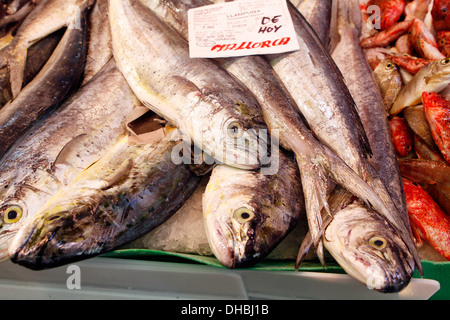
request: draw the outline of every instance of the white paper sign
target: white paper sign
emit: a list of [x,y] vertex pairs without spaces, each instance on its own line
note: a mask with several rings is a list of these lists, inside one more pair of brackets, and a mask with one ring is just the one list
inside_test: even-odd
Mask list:
[[230,2],[210,5],[188,10],[189,40],[190,58],[214,58],[278,53],[294,51],[299,49],[292,21],[287,6],[286,0],[241,0]]

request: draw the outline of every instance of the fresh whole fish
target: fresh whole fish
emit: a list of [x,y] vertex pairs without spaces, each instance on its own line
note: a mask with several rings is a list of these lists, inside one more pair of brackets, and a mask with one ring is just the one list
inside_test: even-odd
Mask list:
[[414,258],[397,232],[379,214],[356,202],[348,205],[333,215],[333,219],[327,227],[323,238],[324,246],[333,256],[342,268],[350,275],[371,289],[377,290],[381,292],[399,292],[409,283],[414,271]]
[[425,20],[431,0],[413,0],[406,4],[404,11],[405,17],[406,15],[405,19],[409,19],[418,18],[422,20]]
[[426,91],[435,92],[439,92],[445,88],[450,82],[450,58],[445,58],[445,59],[434,61],[424,67],[403,87],[389,112],[391,115],[395,115],[401,112],[405,107],[421,104],[422,100],[422,92]]
[[185,165],[176,165],[171,158],[172,150],[177,142],[171,141],[171,135],[167,134],[161,139],[153,143],[141,144],[129,144],[127,135],[123,137],[98,160],[84,170],[67,185],[58,191],[18,233],[9,247],[11,261],[32,269],[45,269],[88,258],[114,249],[140,237],[161,224],[177,211],[196,188],[200,179]]
[[[418,268],[422,267],[416,253],[416,249],[412,241],[407,219],[406,211],[402,210],[404,201],[401,197],[397,202],[388,191],[386,186],[368,161],[369,144],[353,99],[344,82],[341,74],[334,62],[314,35],[307,23],[298,12],[291,11],[296,29],[298,41],[302,50],[291,53],[268,57],[272,66],[283,82],[310,126],[313,132],[354,170],[368,182],[375,192],[374,198],[383,198],[382,202],[375,203],[365,200],[352,190],[348,190],[371,205],[377,212],[385,217],[401,234],[403,239],[415,257]],[[384,175],[386,180],[395,180],[395,176]]]
[[[391,199],[392,203],[389,215],[385,217],[399,233],[400,236],[407,246],[415,260],[418,268],[422,273],[420,260],[411,234],[402,185],[401,177],[393,144],[388,116],[381,93],[379,89],[374,75],[359,44],[360,12],[357,1],[338,1],[338,26],[341,38],[332,54],[333,58],[343,75],[349,90],[354,99],[361,120],[372,150],[372,156],[368,160],[371,166],[378,172],[379,178],[386,189],[388,194],[384,198],[387,203]],[[379,186],[377,190],[384,190]],[[380,214],[384,215],[376,210]]]
[[[82,75],[84,67],[87,40],[86,35],[86,20],[87,9],[80,13],[78,21],[73,23],[79,23],[78,27],[71,25],[67,30],[56,48],[49,59],[44,66],[36,76],[20,93],[15,99],[9,102],[0,109],[0,139],[2,143],[0,146],[0,157],[4,156],[15,141],[21,137],[24,132],[37,122],[61,105],[68,96],[78,85]],[[12,79],[13,77],[12,70],[10,69]],[[13,86],[11,89],[14,95]]]
[[414,138],[413,133],[408,126],[405,119],[397,116],[390,119],[390,127],[391,135],[394,147],[396,152],[400,157],[404,157],[408,155],[412,151],[414,143]]
[[[327,177],[354,191],[353,185],[365,184],[342,160],[321,144],[312,134],[304,123],[295,106],[289,98],[283,86],[271,67],[262,57],[256,56],[234,58],[218,59],[219,63],[228,71],[244,83],[257,98],[263,111],[266,122],[271,132],[278,132],[281,146],[295,153],[300,172],[303,189],[306,200],[306,209],[308,217],[312,217],[311,223],[319,229],[320,221],[313,220],[323,206],[327,206],[326,200],[328,183]],[[186,12],[190,8],[207,4],[207,1],[147,1],[145,3],[176,30],[186,38],[188,30],[185,26],[187,22]],[[315,244],[318,244],[319,233],[314,233]],[[321,248],[316,251],[321,259]],[[267,89],[268,85],[271,89],[270,93]]]
[[[125,122],[136,106],[140,105],[112,59],[93,79],[76,93],[62,106],[54,113],[29,131],[21,142],[13,146],[10,153],[0,161],[0,216],[2,216],[0,234],[0,261],[7,258],[6,252],[11,240],[18,231],[40,208],[56,191],[69,182],[81,171],[96,160],[120,138],[126,131]],[[17,213],[15,221],[4,219],[11,210]]]
[[446,161],[450,164],[450,102],[437,93],[423,91],[422,96],[423,104],[426,118],[430,126],[431,132],[434,140]]
[[217,64],[208,59],[189,59],[188,43],[177,33],[164,23],[148,8],[137,0],[110,0],[109,15],[111,27],[113,52],[118,66],[132,89],[143,104],[178,128],[194,145],[219,162],[247,169],[254,169],[262,166],[261,146],[268,151],[268,141],[261,132],[267,133],[267,126],[264,121],[260,107],[255,99],[244,85],[238,81]]
[[304,218],[304,203],[299,173],[294,161],[280,151],[278,172],[273,175],[265,175],[258,171],[243,170],[224,165],[218,165],[213,170],[203,196],[203,213],[205,228],[211,248],[215,255],[224,266],[231,268],[249,267],[267,256],[282,239],[292,230],[299,220]]
[[401,75],[396,64],[394,63],[392,59],[387,58],[382,60],[378,66],[374,70],[374,74],[381,92],[386,110],[389,110],[402,88],[403,83],[402,82]]
[[414,229],[417,235],[431,244],[433,248],[448,260],[450,260],[450,219],[448,215],[444,213],[435,201],[431,197],[431,196],[418,185],[406,179],[403,179],[407,204],[408,204],[408,212]]
[[18,30],[12,42],[8,47],[4,48],[0,54],[0,62],[2,66],[7,65],[10,71],[11,90],[13,99],[15,99],[21,90],[23,83],[23,75],[26,62],[27,50],[32,44],[50,34],[64,27],[68,27],[68,29],[84,29],[84,16],[90,9],[95,0],[42,0],[23,22]]

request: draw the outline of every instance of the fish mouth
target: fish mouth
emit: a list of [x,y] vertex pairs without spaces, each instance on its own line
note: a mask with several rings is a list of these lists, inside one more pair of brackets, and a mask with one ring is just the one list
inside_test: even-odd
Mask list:
[[[82,233],[82,227],[78,228],[75,223],[74,215],[61,214],[51,216],[34,223],[29,227],[24,229],[18,237],[19,244],[15,244],[10,247],[9,257],[12,262],[33,270],[42,270],[57,267],[68,263],[82,260],[99,254],[100,250],[90,244],[93,242]],[[88,248],[96,248],[94,251]]]

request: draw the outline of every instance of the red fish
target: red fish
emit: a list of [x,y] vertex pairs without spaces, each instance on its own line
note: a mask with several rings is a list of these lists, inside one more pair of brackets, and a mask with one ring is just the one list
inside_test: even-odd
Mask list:
[[370,0],[368,3],[369,7],[371,5],[378,6],[380,9],[380,26],[382,30],[388,29],[390,27],[399,20],[405,8],[405,4],[404,0]]
[[435,142],[447,163],[450,163],[450,102],[437,93],[433,92],[422,92],[422,99],[426,118],[430,126],[432,135]]
[[433,5],[433,7],[431,13],[433,21],[433,25],[436,31],[450,31],[450,0],[434,0]]
[[408,21],[404,21],[398,22],[390,26],[389,28],[376,33],[373,35],[366,38],[362,39],[360,43],[361,47],[365,48],[382,47],[388,46],[392,42],[396,40],[408,31],[414,20],[410,20]]
[[450,31],[438,31],[437,34],[436,38],[438,46],[439,49],[442,54],[447,57],[450,57]]
[[403,183],[408,213],[411,225],[416,235],[425,240],[438,252],[448,260],[450,260],[450,220],[448,215],[442,211],[442,210],[426,191],[425,191],[417,184],[403,178]]
[[418,58],[413,56],[407,55],[388,55],[392,60],[394,63],[403,68],[409,72],[413,74],[416,74],[421,68],[425,66],[431,62],[431,60],[426,59],[422,58]]
[[410,28],[409,33],[409,38],[415,50],[416,50],[420,57],[427,59],[434,60],[438,60],[443,59],[446,57],[439,51],[436,39],[432,33],[427,29],[424,23],[421,19],[413,18],[413,23]]
[[399,156],[404,157],[412,150],[414,143],[414,138],[413,134],[411,130],[408,126],[405,119],[401,118],[395,115],[390,121],[390,126],[391,136],[395,150]]

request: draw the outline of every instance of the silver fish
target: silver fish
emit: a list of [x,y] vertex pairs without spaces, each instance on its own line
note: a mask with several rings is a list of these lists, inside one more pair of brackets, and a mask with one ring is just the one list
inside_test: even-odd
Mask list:
[[89,41],[87,51],[86,62],[82,84],[83,85],[87,82],[111,59],[112,55],[111,33],[109,25],[108,12],[108,0],[97,0],[91,10],[89,17]]
[[329,51],[331,44],[331,34],[330,36],[331,29],[330,27],[332,15],[332,0],[303,0],[297,2],[296,7],[316,32],[324,47]]
[[[14,99],[3,106],[0,110],[0,138],[2,142],[0,146],[0,157],[4,156],[15,141],[21,137],[23,133],[54,110],[59,107],[78,85],[84,68],[87,40],[86,35],[87,31],[86,28],[87,8],[80,13],[76,23],[80,23],[78,27],[72,24],[69,26],[58,45],[44,66],[31,82],[26,85]],[[14,70],[10,67],[11,79],[14,79]],[[14,88],[11,82],[11,90],[14,97]],[[23,68],[20,79],[21,83],[23,79]]]
[[397,210],[392,209],[389,216],[385,216],[388,220],[398,231],[416,260],[418,268],[422,270],[421,265],[411,232],[406,206],[406,202],[399,168],[391,137],[388,115],[385,108],[382,96],[377,84],[375,77],[359,44],[360,27],[361,23],[359,6],[358,1],[338,1],[338,23],[340,35],[340,41],[332,54],[334,60],[344,76],[347,86],[355,101],[359,115],[370,143],[373,155],[368,161],[377,172],[382,182],[385,186]]
[[203,196],[203,215],[206,232],[211,249],[218,260],[225,266],[231,268],[250,267],[268,255],[275,247],[295,226],[304,216],[304,204],[298,169],[293,161],[280,152],[279,163],[279,171],[274,175],[265,175],[258,171],[243,170],[224,165],[218,165],[213,170]]
[[[347,188],[364,197],[370,197],[371,190],[364,181],[327,147],[317,140],[305,123],[288,94],[271,67],[262,56],[248,56],[235,58],[218,59],[219,63],[229,72],[235,76],[246,85],[258,100],[270,131],[278,133],[281,146],[295,153],[300,172],[303,189],[306,199],[306,209],[310,222],[314,226],[313,230],[320,229],[320,221],[315,220],[322,206],[327,206],[326,202],[328,183],[328,178],[333,179]],[[205,0],[163,1],[155,0],[141,0],[166,22],[187,39],[187,9],[211,3]],[[318,231],[314,236],[316,244],[320,246]],[[317,248],[318,254],[321,258],[321,249]]]
[[11,84],[12,98],[16,98],[22,88],[23,82],[23,74],[25,67],[28,48],[35,42],[56,31],[63,27],[74,28],[80,28],[82,22],[81,19],[86,10],[90,9],[95,0],[42,0],[25,19],[18,30],[11,44],[2,50],[0,57],[1,66],[8,65],[10,72],[10,80]]
[[390,109],[401,90],[403,86],[402,79],[398,66],[389,58],[383,59],[374,70],[374,74],[383,97],[386,110]]
[[260,131],[267,133],[267,126],[264,121],[260,107],[248,89],[217,64],[207,59],[191,59],[186,41],[157,17],[152,11],[137,0],[111,0],[109,13],[112,35],[113,53],[119,68],[138,98],[150,109],[177,127],[194,145],[219,162],[247,169],[254,169],[262,166],[261,145],[267,151],[268,141]]
[[125,123],[129,115],[140,103],[134,95],[112,59],[92,80],[75,94],[58,110],[38,125],[32,128],[21,142],[13,146],[10,153],[1,160],[0,167],[0,260],[7,259],[6,251],[12,239],[18,231],[58,189],[70,182],[77,174],[100,157],[104,151],[111,147],[126,130]]
[[406,107],[417,105],[422,103],[422,92],[426,91],[439,92],[447,87],[450,83],[450,58],[446,58],[439,60],[433,61],[419,70],[409,82],[402,88],[389,112],[392,116],[398,114]]
[[396,231],[377,213],[369,209],[361,203],[353,203],[335,213],[332,220],[326,229],[323,239],[324,245],[327,250],[348,274],[369,288],[383,292],[399,292],[410,282],[415,266],[414,258],[406,245]]
[[92,257],[119,247],[142,236],[161,224],[177,211],[196,188],[200,179],[184,165],[175,165],[171,158],[172,150],[176,144],[168,134],[153,143],[130,145],[127,135],[121,139],[98,160],[84,170],[67,185],[56,193],[20,230],[9,247],[9,254],[12,261],[28,268],[37,270],[51,268],[72,262]]

